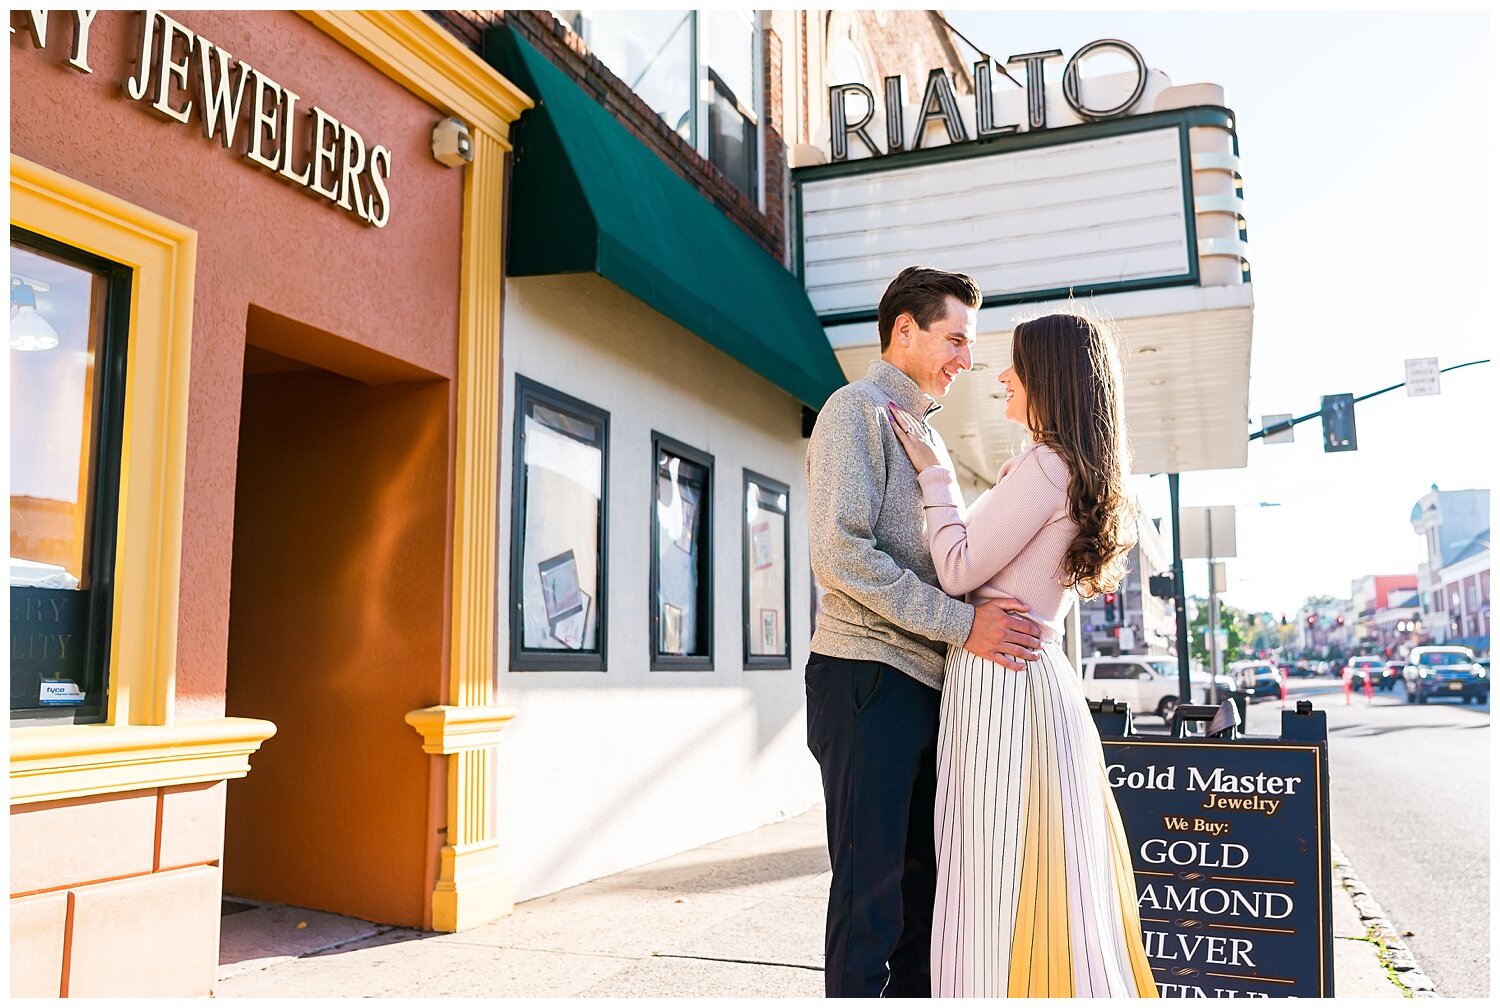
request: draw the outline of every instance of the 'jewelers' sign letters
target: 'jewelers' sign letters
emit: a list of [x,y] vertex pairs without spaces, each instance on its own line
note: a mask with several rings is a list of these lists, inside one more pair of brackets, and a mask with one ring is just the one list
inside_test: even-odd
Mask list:
[[[390,219],[391,203],[387,184],[392,168],[391,152],[384,145],[369,146],[358,132],[316,105],[299,113],[300,96],[157,9],[139,13],[139,37],[135,47],[136,72],[123,82],[126,95],[155,113],[184,124],[196,121],[203,136],[326,200],[365,223],[382,229]],[[20,10],[20,23],[37,49],[47,48],[50,13],[72,22],[72,46],[67,65],[83,73],[93,73],[88,61],[89,33],[98,10]]]

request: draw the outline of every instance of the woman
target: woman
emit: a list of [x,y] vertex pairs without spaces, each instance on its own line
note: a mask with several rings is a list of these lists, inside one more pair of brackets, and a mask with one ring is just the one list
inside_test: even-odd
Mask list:
[[930,436],[911,414],[892,408],[893,427],[920,475],[930,546],[943,590],[974,602],[996,597],[1021,599],[1045,629],[1041,657],[1017,673],[958,648],[949,650],[941,704],[936,819],[938,886],[933,925],[932,972],[935,996],[1157,997],[1142,940],[1130,854],[1104,767],[1102,748],[1077,676],[1059,645],[1061,621],[1078,596],[1114,589],[1122,580],[1135,522],[1124,487],[1128,467],[1118,353],[1104,328],[1076,315],[1056,314],[1021,324],[1014,330],[1013,364],[998,377],[1006,392],[1006,418],[1026,425],[1034,444],[1002,466],[997,484],[965,512],[953,473],[939,464]]

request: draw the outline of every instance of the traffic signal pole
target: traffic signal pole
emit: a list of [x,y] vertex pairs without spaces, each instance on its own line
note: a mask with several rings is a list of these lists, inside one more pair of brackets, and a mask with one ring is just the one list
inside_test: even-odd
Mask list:
[[[1298,424],[1320,418],[1323,412],[1320,410],[1266,427],[1249,435],[1249,440],[1261,439],[1268,435],[1279,433],[1291,429]],[[1406,383],[1401,382],[1355,398],[1351,401],[1355,404],[1388,392],[1405,387]],[[1483,359],[1450,366],[1439,370],[1440,374],[1479,364],[1491,363],[1489,359]]]
[[1176,632],[1179,673],[1179,691],[1180,703],[1188,704],[1194,702],[1191,687],[1188,624],[1186,609],[1185,584],[1182,554],[1179,473],[1167,473],[1172,517],[1172,536],[1174,599],[1176,614]]

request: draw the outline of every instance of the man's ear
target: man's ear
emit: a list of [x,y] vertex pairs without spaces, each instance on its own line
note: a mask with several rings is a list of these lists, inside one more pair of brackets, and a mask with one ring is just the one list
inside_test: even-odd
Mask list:
[[902,313],[897,316],[893,323],[892,338],[897,341],[904,347],[909,347],[915,331],[918,327],[914,317],[909,313]]

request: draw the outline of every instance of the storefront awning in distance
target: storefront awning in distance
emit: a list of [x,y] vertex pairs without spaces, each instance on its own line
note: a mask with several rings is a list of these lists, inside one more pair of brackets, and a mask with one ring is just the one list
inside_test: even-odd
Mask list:
[[536,100],[536,108],[524,114],[515,131],[507,271],[511,276],[532,276],[592,270],[816,410],[845,381],[823,329],[799,280],[755,243],[561,71],[503,23],[486,31],[485,59]]

